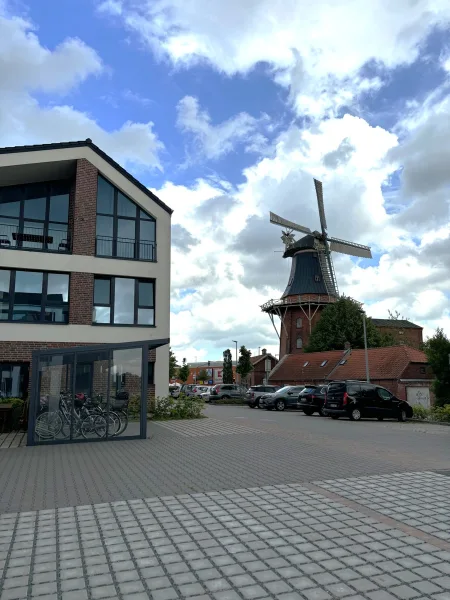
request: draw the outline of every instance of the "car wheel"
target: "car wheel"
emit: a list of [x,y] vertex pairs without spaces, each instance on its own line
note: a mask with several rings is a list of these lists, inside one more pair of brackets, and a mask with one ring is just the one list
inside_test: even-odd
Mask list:
[[361,420],[361,413],[359,409],[357,408],[355,408],[351,410],[350,415],[350,420],[355,421],[357,421]]
[[284,400],[278,400],[276,403],[276,407],[275,407],[277,411],[284,411],[285,409],[285,404]]
[[324,411],[324,409],[325,408],[321,407],[318,412],[320,413],[318,414],[322,417],[325,417],[326,415]]
[[260,399],[258,398],[256,402],[256,408],[260,409],[261,408]]
[[312,416],[312,415],[314,411],[308,408],[304,408],[303,410],[304,414],[308,416]]
[[399,412],[398,417],[398,421],[401,422],[406,422],[407,420],[407,415],[405,410],[403,409]]
[[254,404],[249,404],[249,407],[252,409],[256,408],[256,405]]
[[379,421],[383,421],[384,419],[384,417],[377,417],[378,422]]
[[334,415],[330,417],[334,420],[338,420],[339,418],[339,416]]

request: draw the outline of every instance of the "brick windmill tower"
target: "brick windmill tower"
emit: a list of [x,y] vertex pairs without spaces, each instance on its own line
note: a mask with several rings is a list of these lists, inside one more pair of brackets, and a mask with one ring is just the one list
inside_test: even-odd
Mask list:
[[[339,294],[331,255],[333,251],[359,257],[372,258],[370,247],[328,236],[323,199],[322,183],[314,178],[321,227],[321,231],[311,231],[309,228],[287,220],[271,212],[270,222],[284,228],[281,238],[286,247],[282,258],[292,258],[291,272],[287,286],[280,300],[271,300],[261,306],[261,310],[269,315],[280,341],[280,360],[285,354],[300,353],[308,343],[310,335],[324,308],[338,299]],[[305,235],[295,242],[293,231],[301,232]],[[276,327],[275,316],[280,318],[280,328]]]

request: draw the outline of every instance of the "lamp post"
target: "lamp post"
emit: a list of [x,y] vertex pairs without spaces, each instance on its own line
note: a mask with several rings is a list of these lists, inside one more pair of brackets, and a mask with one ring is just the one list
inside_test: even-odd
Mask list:
[[366,374],[366,378],[367,382],[370,382],[369,368],[368,353],[367,342],[366,321],[365,315],[363,313],[363,328],[364,338],[365,358]]
[[237,373],[238,355],[238,343],[236,340],[232,340],[233,344],[234,342],[236,346],[235,353],[236,369],[235,374],[236,372],[235,378],[236,384],[237,382]]

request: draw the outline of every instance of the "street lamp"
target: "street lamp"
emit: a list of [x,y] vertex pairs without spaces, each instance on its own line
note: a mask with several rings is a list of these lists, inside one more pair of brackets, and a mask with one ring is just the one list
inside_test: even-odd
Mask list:
[[234,342],[236,346],[235,354],[236,360],[236,369],[235,374],[236,372],[235,378],[236,384],[237,382],[237,373],[238,355],[238,342],[236,340],[232,340],[233,344]]

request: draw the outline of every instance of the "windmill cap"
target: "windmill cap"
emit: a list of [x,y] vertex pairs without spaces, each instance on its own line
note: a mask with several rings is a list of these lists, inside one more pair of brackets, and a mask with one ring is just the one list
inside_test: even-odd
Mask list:
[[295,255],[299,251],[307,249],[312,250],[310,249],[316,250],[315,243],[316,238],[312,235],[306,235],[297,241],[284,252],[283,258],[291,257]]

